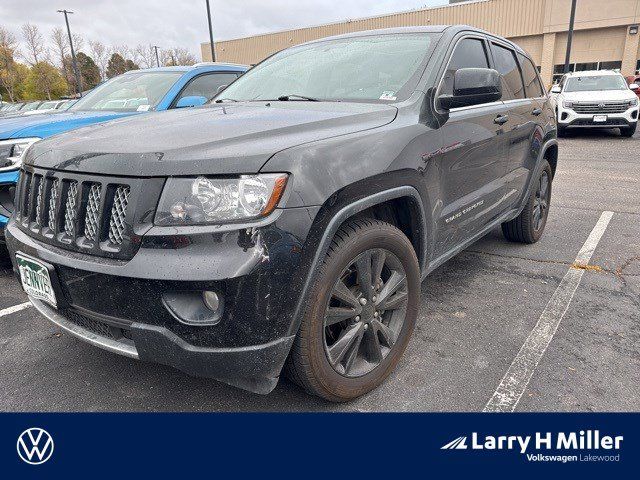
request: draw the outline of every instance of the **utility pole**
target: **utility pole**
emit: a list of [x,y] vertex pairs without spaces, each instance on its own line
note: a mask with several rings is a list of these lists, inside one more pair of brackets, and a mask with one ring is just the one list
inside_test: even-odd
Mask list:
[[61,10],[57,10],[58,13],[63,13],[65,18],[66,25],[68,34],[71,53],[72,57],[72,61],[76,83],[76,89],[77,93],[81,98],[82,94],[82,89],[80,73],[78,67],[71,33],[68,18],[68,14],[73,14],[73,11]]
[[209,0],[206,0],[207,15],[210,41],[211,57],[213,62],[217,61],[216,60],[214,46],[213,34],[212,25],[211,13]]
[[565,57],[564,74],[569,73],[570,69],[570,64],[572,43],[574,30],[576,10],[577,4],[577,0],[572,0],[569,28],[567,42],[566,59]]
[[159,47],[156,45],[153,46],[155,53],[157,63],[157,67],[160,67],[160,64],[158,50]]

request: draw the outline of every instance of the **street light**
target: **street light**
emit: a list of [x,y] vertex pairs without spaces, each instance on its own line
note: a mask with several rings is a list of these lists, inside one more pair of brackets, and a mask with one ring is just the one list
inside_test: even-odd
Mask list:
[[213,34],[212,26],[211,13],[210,7],[209,0],[206,0],[208,23],[210,41],[211,57],[213,62],[217,61],[216,60],[214,47]]
[[68,14],[73,14],[73,11],[61,10],[57,10],[58,13],[63,13],[65,18],[66,25],[69,39],[71,53],[72,57],[72,61],[76,83],[76,92],[81,98],[82,94],[82,90],[81,79],[78,67],[74,48],[68,18]]
[[159,59],[158,50],[159,47],[156,45],[153,46],[153,47],[155,51],[156,60],[157,62],[157,66],[160,67],[160,63]]

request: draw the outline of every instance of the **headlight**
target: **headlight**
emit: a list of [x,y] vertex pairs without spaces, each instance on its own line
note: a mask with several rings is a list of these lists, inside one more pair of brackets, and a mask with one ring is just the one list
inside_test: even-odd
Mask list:
[[565,108],[572,109],[573,107],[573,102],[569,101],[563,101],[563,107]]
[[25,154],[28,148],[36,142],[40,140],[40,138],[33,137],[35,138],[25,138],[0,141],[0,172],[5,171],[14,170],[20,167]]
[[269,215],[276,207],[282,196],[288,178],[288,174],[262,174],[260,175],[242,176],[238,178],[212,178],[203,176],[195,178],[170,178],[164,188],[155,219],[155,224],[161,226],[213,224],[238,222],[256,219]]
[[629,106],[632,107],[637,106],[639,102],[638,98],[637,97],[629,101]]

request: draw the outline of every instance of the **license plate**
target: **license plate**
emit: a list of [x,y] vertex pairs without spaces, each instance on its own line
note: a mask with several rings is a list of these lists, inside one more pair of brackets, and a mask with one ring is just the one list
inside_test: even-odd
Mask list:
[[593,121],[598,123],[607,122],[608,118],[608,116],[606,115],[597,115],[593,117]]
[[41,262],[25,255],[18,253],[16,259],[19,271],[23,289],[30,297],[47,302],[57,309],[57,302],[50,276],[49,269]]

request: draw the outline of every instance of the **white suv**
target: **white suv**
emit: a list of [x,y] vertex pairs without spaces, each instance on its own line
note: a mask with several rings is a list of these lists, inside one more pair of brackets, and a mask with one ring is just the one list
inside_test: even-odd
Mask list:
[[622,74],[612,71],[587,71],[565,74],[559,84],[552,88],[550,98],[552,105],[556,108],[558,124],[558,135],[562,136],[567,129],[580,128],[619,128],[622,135],[626,137],[632,137],[636,130],[638,119],[638,96],[631,90],[638,87],[634,84],[629,86]]

